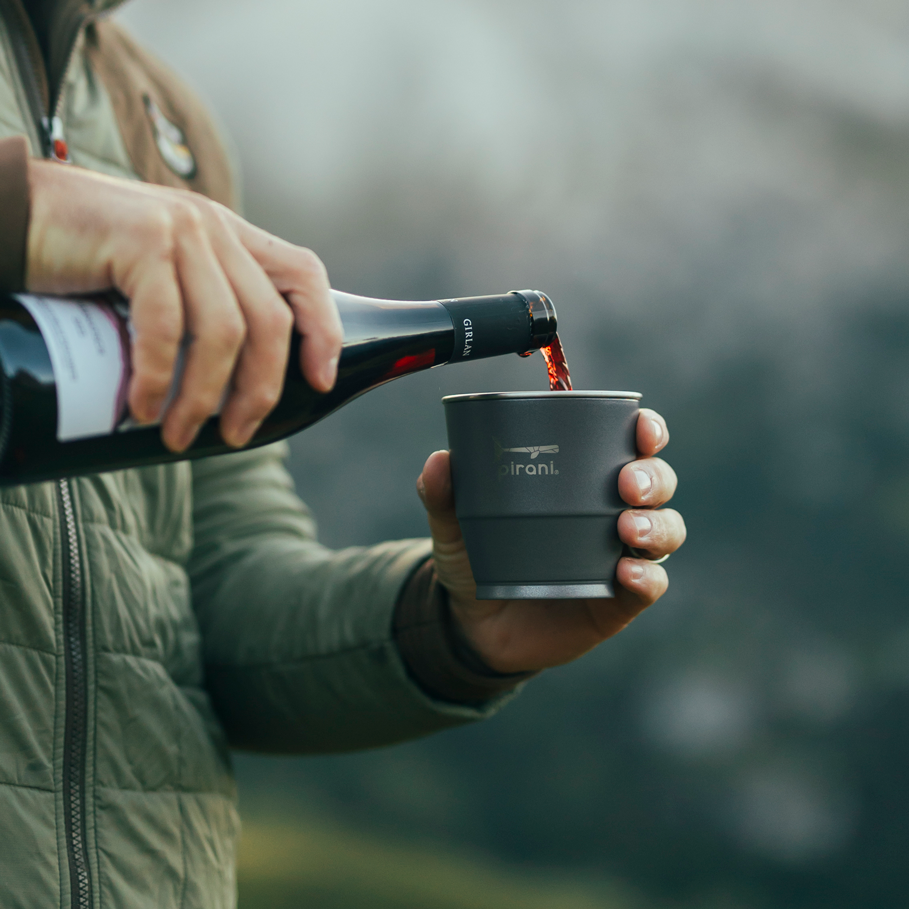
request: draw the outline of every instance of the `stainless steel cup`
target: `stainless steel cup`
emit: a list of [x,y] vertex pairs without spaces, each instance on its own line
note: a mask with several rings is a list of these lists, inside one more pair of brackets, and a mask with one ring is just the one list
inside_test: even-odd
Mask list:
[[619,497],[617,481],[621,468],[636,457],[635,432],[641,394],[633,392],[574,391],[499,393],[446,396],[444,401],[451,457],[456,510],[481,599],[517,598],[521,599],[611,597],[616,566],[622,553],[616,522],[625,505]]

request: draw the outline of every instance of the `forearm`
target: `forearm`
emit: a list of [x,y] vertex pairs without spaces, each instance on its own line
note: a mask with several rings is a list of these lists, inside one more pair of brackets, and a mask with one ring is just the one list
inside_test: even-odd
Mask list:
[[29,221],[28,147],[23,136],[0,140],[0,291],[12,292],[24,289],[26,268],[26,243]]
[[[313,543],[274,540],[262,554],[238,559],[202,617],[207,686],[232,744],[239,748],[278,753],[335,752],[389,744],[481,718],[497,708],[502,690],[468,691],[470,703],[458,703],[459,689],[429,690],[406,668],[393,632],[395,605],[414,565],[425,559],[425,548],[419,541],[404,541],[373,547],[332,552]],[[433,653],[423,655],[432,663]]]
[[402,659],[394,633],[396,606],[415,571],[429,556],[428,541],[402,541],[371,547],[332,551],[316,543],[311,519],[290,488],[290,482],[280,463],[280,449],[217,458],[194,464],[196,546],[190,566],[194,600],[202,632],[208,689],[233,746],[252,750],[289,753],[337,751],[387,744],[478,719],[494,712],[506,698],[492,693],[472,704],[459,703],[453,692],[431,689]]

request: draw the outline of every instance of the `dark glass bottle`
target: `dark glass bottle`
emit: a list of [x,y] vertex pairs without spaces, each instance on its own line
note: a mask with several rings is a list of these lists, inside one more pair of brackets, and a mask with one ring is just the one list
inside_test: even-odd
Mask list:
[[[217,416],[207,420],[190,449],[178,455],[163,446],[158,426],[131,426],[125,406],[125,391],[129,376],[128,310],[125,303],[112,297],[67,300],[23,295],[0,295],[0,487],[231,452],[220,436]],[[440,365],[514,353],[523,355],[550,343],[556,334],[556,312],[546,295],[535,291],[512,292],[504,295],[421,302],[375,300],[332,291],[343,322],[345,336],[335,389],[326,394],[316,393],[303,378],[299,363],[299,335],[293,337],[282,397],[247,447],[263,446],[304,429],[361,394],[399,376]]]

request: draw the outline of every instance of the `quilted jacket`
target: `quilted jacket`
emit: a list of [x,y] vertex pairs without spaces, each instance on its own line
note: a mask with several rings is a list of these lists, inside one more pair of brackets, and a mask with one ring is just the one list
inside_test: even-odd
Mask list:
[[[0,490],[0,909],[226,909],[236,904],[234,862],[238,825],[229,747],[287,753],[340,751],[394,742],[482,717],[499,704],[495,697],[474,707],[430,695],[413,680],[392,632],[395,603],[429,553],[428,540],[404,541],[333,552],[317,543],[312,518],[293,490],[278,447],[213,459]],[[39,3],[44,29],[34,28],[22,0],[0,0],[0,222],[23,206],[22,165],[14,146],[47,157],[62,136],[74,164],[119,176],[185,187],[233,204],[229,165],[203,107],[171,73],[104,16],[111,2]],[[195,158],[193,172],[172,169],[161,146],[161,116],[180,132]],[[0,251],[0,288],[21,265],[25,239],[8,234]]]

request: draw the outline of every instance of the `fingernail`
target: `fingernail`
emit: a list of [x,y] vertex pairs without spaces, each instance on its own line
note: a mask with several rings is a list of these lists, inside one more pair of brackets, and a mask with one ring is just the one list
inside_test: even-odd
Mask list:
[[644,539],[649,536],[652,531],[653,527],[652,521],[647,516],[635,514],[633,518],[634,523],[637,534],[639,540]]
[[338,358],[336,357],[329,361],[323,369],[322,376],[322,382],[324,387],[329,390],[334,386],[337,376],[337,372]]
[[161,413],[165,399],[162,397],[154,397],[156,398],[145,399],[140,411],[134,414],[137,421],[141,424],[150,424],[160,421]]
[[425,485],[422,474],[418,477],[416,485],[418,494],[421,499],[425,499]]
[[655,444],[658,446],[662,444],[664,436],[664,432],[661,422],[655,419],[651,419],[651,422],[655,439]]
[[178,433],[176,440],[176,450],[181,452],[186,450],[192,444],[195,439],[200,427],[199,425],[190,425]]
[[234,435],[234,440],[232,444],[236,447],[241,447],[247,444],[252,438],[259,427],[260,422],[254,419],[246,422],[241,427]]
[[148,422],[155,422],[160,420],[165,401],[165,397],[158,397],[150,400],[146,409],[146,418]]
[[633,471],[634,477],[639,493],[642,498],[646,497],[651,493],[653,485],[652,479],[648,473],[640,469],[635,468]]
[[634,564],[631,569],[631,578],[635,581],[639,581],[643,579],[645,572],[644,567],[638,564]]

